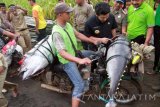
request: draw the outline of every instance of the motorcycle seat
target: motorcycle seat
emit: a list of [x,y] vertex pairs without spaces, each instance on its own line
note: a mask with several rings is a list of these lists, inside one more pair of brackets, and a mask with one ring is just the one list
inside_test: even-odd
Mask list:
[[51,67],[53,68],[51,68],[53,72],[64,72],[63,66],[64,65],[60,63],[59,64],[55,64],[55,65]]

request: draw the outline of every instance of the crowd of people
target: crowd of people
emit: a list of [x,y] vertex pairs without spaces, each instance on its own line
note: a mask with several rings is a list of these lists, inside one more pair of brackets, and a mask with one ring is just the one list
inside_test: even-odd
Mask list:
[[[155,0],[155,4],[154,9],[148,4],[143,0],[115,0],[113,6],[109,5],[110,0],[103,0],[94,6],[93,6],[89,0],[75,0],[75,4],[76,4],[73,8],[67,5],[64,0],[59,0],[59,2],[54,8],[55,19],[54,24],[52,31],[53,40],[59,62],[63,64],[64,70],[67,74],[73,83],[74,87],[72,95],[72,107],[78,107],[81,100],[81,96],[85,91],[86,85],[80,74],[78,69],[77,64],[91,64],[92,61],[86,56],[88,56],[93,53],[97,50],[97,44],[102,43],[107,45],[108,41],[120,34],[125,35],[129,41],[133,41],[146,46],[150,45],[151,38],[154,37],[155,54],[153,70],[146,73],[150,74],[154,74],[159,72],[160,68],[160,31],[160,0]],[[0,29],[0,35],[1,39],[3,34],[4,35],[11,39],[19,38],[17,42],[23,49],[24,53],[31,49],[31,38],[30,33],[25,20],[24,16],[27,15],[27,10],[19,6],[12,4],[8,5],[8,11],[5,3],[0,3],[0,18],[1,22]],[[35,29],[37,36],[37,41],[40,41],[47,36],[46,31],[47,24],[43,14],[43,10],[36,2],[36,0],[27,0],[32,7],[32,15],[35,20]],[[8,102],[3,95],[1,91],[3,88],[4,81],[6,76],[8,67],[2,54],[0,54],[0,107],[7,107]],[[85,56],[84,58],[77,57],[77,44],[82,43],[83,49],[88,50],[81,53]],[[70,21],[71,13],[73,13],[73,18],[72,22],[73,26],[69,23]],[[156,90],[160,90],[160,85],[156,86],[151,87]],[[156,93],[157,97],[160,97],[160,92]]]

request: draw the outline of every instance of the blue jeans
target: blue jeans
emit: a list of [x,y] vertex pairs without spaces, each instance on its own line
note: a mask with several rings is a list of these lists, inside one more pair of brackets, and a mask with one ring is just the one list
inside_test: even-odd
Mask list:
[[[80,99],[81,96],[84,92],[84,81],[82,77],[81,76],[76,63],[74,62],[70,62],[66,64],[64,64],[63,68],[64,66],[64,70],[67,74],[71,80],[74,86],[73,93],[72,92],[72,97],[74,97]],[[82,53],[84,57],[88,57],[93,54],[95,54],[95,52],[91,51],[84,50],[83,52],[82,50]]]

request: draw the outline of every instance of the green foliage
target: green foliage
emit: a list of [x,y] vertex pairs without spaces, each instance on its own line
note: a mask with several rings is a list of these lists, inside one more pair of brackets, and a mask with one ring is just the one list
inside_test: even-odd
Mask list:
[[[58,0],[36,0],[37,4],[38,4],[43,8],[45,16],[47,19],[54,19],[54,15],[53,13],[55,5],[58,3]],[[29,3],[28,0],[1,0],[0,2],[3,2],[7,4],[7,6],[11,4],[15,4],[20,6],[26,9],[28,9],[28,12],[31,17],[32,9],[32,8]],[[65,2],[69,5],[73,7],[75,4],[75,0],[65,0]],[[92,3],[95,4],[100,1],[102,0],[92,0]]]
[[[57,3],[59,1],[57,0],[36,0],[39,5],[43,8],[45,16],[47,19],[54,19],[54,13],[53,15],[54,7]],[[31,15],[32,8],[29,4],[28,0],[1,0],[0,2],[3,2],[7,4],[7,6],[11,4],[15,4],[20,6],[26,9],[28,9],[29,15]],[[75,4],[75,0],[65,0],[66,3],[73,7]],[[92,2],[93,6],[98,2],[103,1],[101,0],[89,0]],[[150,4],[152,7],[153,5],[153,0],[146,0],[146,2]],[[114,0],[111,0],[111,4],[110,2],[111,6],[113,3],[112,1]]]

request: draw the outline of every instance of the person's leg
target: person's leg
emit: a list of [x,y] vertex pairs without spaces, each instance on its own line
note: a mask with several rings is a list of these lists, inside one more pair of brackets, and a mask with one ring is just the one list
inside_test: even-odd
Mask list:
[[[151,75],[157,73],[158,71],[158,66],[160,59],[159,61],[160,55],[160,35],[159,37],[160,31],[160,27],[155,26],[154,29],[154,45],[155,49],[154,56],[154,63],[153,70],[152,71],[148,71],[147,74]],[[159,85],[158,87],[160,87]]]
[[21,35],[18,39],[17,43],[23,48],[23,52],[24,54],[27,50],[27,47],[25,43],[24,36],[23,38],[23,33],[20,33]]
[[[160,65],[158,65],[160,62],[160,34],[159,36],[160,32],[160,27],[156,27],[155,25],[154,30],[154,39],[155,53],[154,65],[153,70],[156,72],[158,72],[158,66]],[[153,87],[151,88],[157,91],[160,91],[160,83],[159,84],[151,86]],[[158,97],[160,97],[160,92],[154,94]],[[158,81],[160,82],[160,79],[159,77]]]
[[72,107],[79,107],[80,100],[76,98],[72,97]]
[[39,29],[39,32],[37,40],[38,42],[45,38],[47,36],[46,32],[46,28],[42,29]]
[[25,43],[27,47],[27,51],[31,49],[31,37],[29,31],[30,30],[25,30],[24,33],[24,37]]
[[160,27],[155,27],[154,30],[154,42],[155,50],[155,54],[154,65],[153,70],[157,72],[158,65],[160,57],[160,34],[159,36],[160,32]]
[[4,71],[0,71],[0,107],[7,107],[8,103],[8,102],[4,96],[3,97],[2,91],[4,83],[6,76],[7,72],[7,68],[8,67],[4,68],[4,62],[3,64],[4,60],[2,55],[0,63],[1,70],[5,70]]
[[[85,92],[89,91],[90,81],[90,73],[92,69],[91,70],[92,66],[91,65],[93,64],[90,65],[87,65],[82,67],[81,72],[83,73],[84,85],[84,92]],[[85,50],[81,51],[83,56],[86,57],[91,57],[91,55],[95,55],[97,54],[93,51],[88,50]]]
[[71,80],[74,86],[73,92],[72,95],[72,107],[78,107],[79,105],[80,99],[83,94],[84,88],[84,82],[77,67],[76,63],[72,62],[68,62],[70,63],[64,64],[64,70],[67,74]]
[[[98,61],[98,66],[95,65],[95,63],[93,63],[91,69],[92,67],[92,71],[94,67],[94,70],[96,68],[98,72],[104,72],[105,70],[105,65],[106,67],[105,62],[105,58],[106,60],[105,56],[106,57],[105,55],[102,59],[102,57],[96,61]],[[87,50],[83,50],[82,53],[85,57],[90,57],[91,55],[95,55],[96,53],[97,52]]]
[[[4,83],[6,76],[7,73],[6,70],[1,73],[0,74],[0,98],[4,98],[3,93],[2,95],[2,91]],[[2,67],[1,65],[0,67]]]

